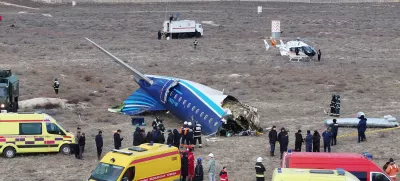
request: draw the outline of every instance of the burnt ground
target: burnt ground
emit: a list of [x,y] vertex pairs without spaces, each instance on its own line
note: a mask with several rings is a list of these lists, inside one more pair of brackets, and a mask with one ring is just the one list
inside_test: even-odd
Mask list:
[[[21,100],[37,97],[55,97],[51,86],[55,77],[59,77],[61,84],[60,98],[68,99],[71,105],[64,109],[44,110],[52,115],[66,128],[72,131],[79,125],[87,135],[87,144],[83,162],[68,156],[53,154],[24,155],[11,159],[0,159],[0,180],[86,180],[96,164],[94,137],[98,128],[104,129],[105,151],[112,148],[112,132],[120,128],[124,137],[123,146],[131,146],[134,127],[130,125],[130,117],[107,112],[106,108],[118,104],[138,87],[132,80],[129,74],[88,43],[83,37],[88,37],[144,73],[172,76],[199,82],[219,90],[223,89],[243,102],[258,108],[262,127],[269,127],[273,125],[290,129],[290,148],[294,148],[294,132],[298,129],[324,130],[323,120],[328,118],[323,112],[323,108],[328,108],[332,93],[339,93],[342,97],[342,117],[354,117],[359,110],[365,112],[368,117],[382,117],[389,114],[397,118],[400,103],[398,91],[400,86],[399,72],[400,42],[398,28],[400,24],[397,16],[400,12],[399,4],[311,4],[240,2],[206,2],[202,3],[169,3],[169,11],[180,12],[182,18],[200,21],[212,21],[220,26],[204,25],[205,36],[198,39],[199,43],[197,51],[191,47],[193,39],[164,41],[157,40],[157,32],[166,16],[164,3],[111,5],[78,5],[73,8],[69,5],[53,6],[34,4],[39,10],[24,9],[0,5],[0,10],[3,20],[0,24],[0,68],[10,68],[21,76]],[[279,167],[280,159],[268,157],[268,142],[265,135],[258,137],[241,137],[223,138],[217,142],[205,142],[205,148],[195,150],[195,156],[205,157],[210,151],[216,155],[218,170],[227,165],[231,181],[254,180],[254,165],[257,157],[262,155],[267,168],[266,177],[270,180],[274,168]],[[310,43],[323,53],[321,62],[289,63],[287,58],[280,57],[277,50],[266,52],[262,39],[270,35],[270,21],[276,19],[281,21],[282,37],[301,37],[315,43]],[[398,150],[399,130],[366,135],[369,141],[356,145],[356,137],[341,138],[337,146],[333,147],[333,152],[368,152],[374,155],[375,162],[382,166],[389,157],[400,158]],[[171,129],[179,127],[179,121],[172,116],[166,116],[166,126]],[[341,128],[338,135],[352,133],[356,129]],[[259,5],[264,6],[263,13],[258,15],[255,8]],[[153,116],[147,116],[147,124],[151,123]],[[230,74],[242,75],[233,79]],[[52,14],[47,18],[43,13]],[[78,119],[81,114],[82,122]]]

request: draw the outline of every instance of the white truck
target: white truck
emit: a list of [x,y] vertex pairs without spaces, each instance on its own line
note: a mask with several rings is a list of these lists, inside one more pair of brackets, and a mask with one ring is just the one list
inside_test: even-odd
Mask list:
[[163,31],[166,35],[166,37],[168,37],[173,36],[171,37],[175,39],[177,38],[181,39],[195,37],[199,37],[203,36],[203,30],[202,25],[197,23],[193,20],[172,20],[170,21],[164,21],[163,27]]

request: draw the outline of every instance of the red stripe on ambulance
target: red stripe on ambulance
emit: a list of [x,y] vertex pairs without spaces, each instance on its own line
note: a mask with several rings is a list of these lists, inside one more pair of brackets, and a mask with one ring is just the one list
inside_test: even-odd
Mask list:
[[130,163],[131,164],[136,164],[142,162],[148,161],[161,158],[169,156],[176,155],[178,156],[177,152],[175,150],[174,152],[170,152],[158,155],[148,157],[140,159],[135,160]]
[[170,177],[176,176],[180,175],[180,170],[175,171],[171,172],[158,175],[149,177],[148,178],[144,178],[137,181],[154,181],[167,178]]

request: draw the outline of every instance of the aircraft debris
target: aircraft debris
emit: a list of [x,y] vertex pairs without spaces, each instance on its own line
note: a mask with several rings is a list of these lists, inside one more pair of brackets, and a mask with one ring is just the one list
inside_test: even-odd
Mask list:
[[[396,119],[396,118],[390,115],[385,115],[384,118],[367,118],[367,127],[379,127],[388,128],[395,127],[399,126],[399,124]],[[355,127],[358,125],[359,121],[359,119],[357,118],[337,118],[336,120],[340,127]],[[333,119],[328,119],[324,121],[324,124],[327,126],[333,123]]]

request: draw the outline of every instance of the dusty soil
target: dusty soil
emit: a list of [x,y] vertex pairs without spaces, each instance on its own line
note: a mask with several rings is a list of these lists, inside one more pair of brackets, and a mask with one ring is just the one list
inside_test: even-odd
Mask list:
[[[118,104],[138,87],[129,74],[88,43],[83,37],[88,37],[144,73],[172,76],[199,82],[219,90],[223,89],[243,102],[258,108],[263,127],[284,127],[290,130],[290,148],[294,147],[294,130],[324,130],[323,120],[328,118],[322,111],[329,106],[332,93],[339,93],[342,97],[342,117],[354,117],[358,111],[363,111],[370,117],[381,117],[388,114],[397,117],[400,103],[398,91],[400,87],[399,71],[400,44],[398,15],[400,11],[399,4],[310,4],[238,2],[172,3],[168,6],[170,11],[180,12],[182,18],[200,21],[211,21],[222,26],[204,25],[205,36],[199,39],[198,50],[192,48],[193,39],[164,41],[157,40],[157,32],[166,15],[164,3],[112,5],[79,5],[73,8],[69,5],[51,6],[29,2],[25,4],[40,8],[36,11],[0,5],[0,10],[3,20],[0,24],[0,67],[11,69],[21,76],[21,100],[39,97],[55,97],[51,82],[58,76],[61,84],[60,97],[75,106],[44,111],[55,117],[66,128],[74,132],[78,125],[88,134],[83,162],[70,156],[54,154],[22,155],[12,159],[0,159],[0,180],[41,180],[45,181],[62,180],[85,180],[97,163],[95,151],[94,138],[98,128],[104,129],[105,151],[112,148],[112,135],[114,130],[121,129],[124,137],[123,146],[131,146],[133,129],[129,117],[107,112],[108,107]],[[211,152],[216,155],[218,170],[227,165],[231,181],[254,181],[254,166],[257,156],[264,156],[267,180],[271,179],[273,169],[279,166],[280,158],[268,156],[267,136],[222,138],[219,142],[205,142],[205,148],[195,150],[196,156],[204,157]],[[282,36],[307,38],[315,48],[322,50],[322,62],[289,63],[287,58],[280,57],[275,50],[266,53],[262,39],[270,35],[270,21],[276,19],[281,21]],[[370,152],[380,166],[390,157],[400,159],[398,130],[388,132],[368,134],[368,142],[356,145],[356,137],[347,137],[339,140],[339,144],[331,149],[335,152]],[[167,114],[166,128],[177,128],[180,122]],[[338,135],[356,132],[352,128],[341,129]],[[259,4],[265,8],[260,16],[255,12]],[[146,120],[149,125],[154,117],[146,116]],[[242,76],[231,78],[230,74],[238,74]],[[53,15],[47,18],[43,13]]]

